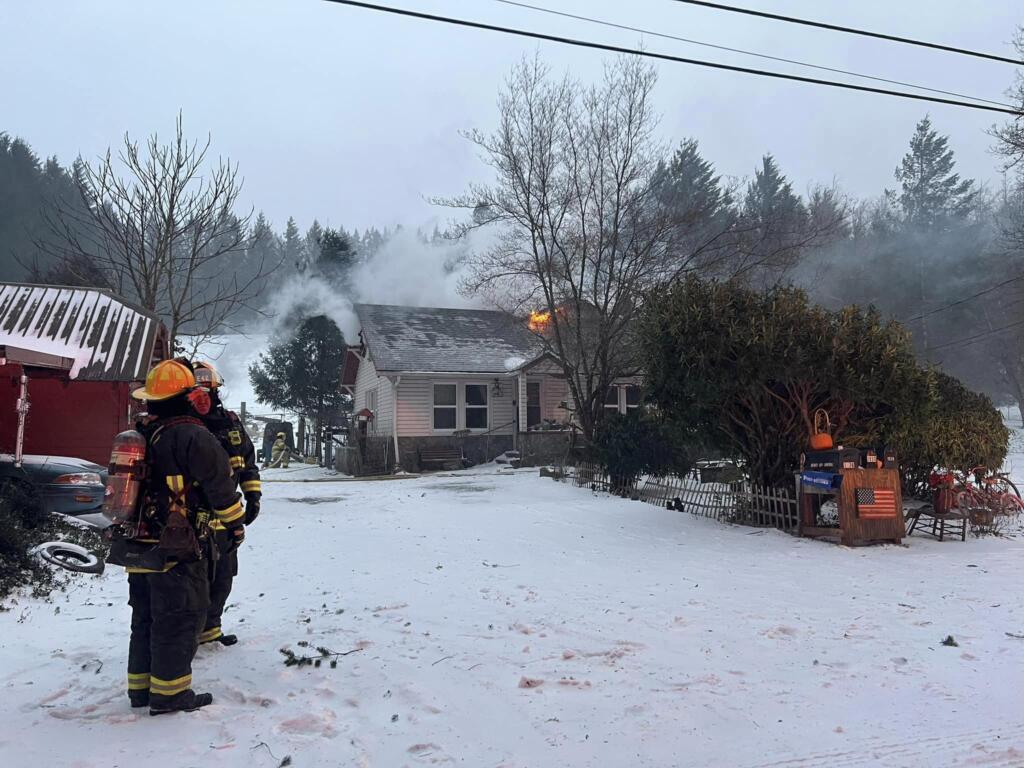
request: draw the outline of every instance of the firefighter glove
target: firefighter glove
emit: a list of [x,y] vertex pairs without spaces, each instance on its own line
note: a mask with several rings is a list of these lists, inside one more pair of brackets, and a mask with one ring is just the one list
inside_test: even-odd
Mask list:
[[244,540],[245,536],[245,531],[244,526],[239,526],[231,530],[234,537],[233,543],[235,550],[239,547]]
[[250,493],[245,495],[245,524],[248,525],[255,521],[260,511],[260,507],[261,493]]

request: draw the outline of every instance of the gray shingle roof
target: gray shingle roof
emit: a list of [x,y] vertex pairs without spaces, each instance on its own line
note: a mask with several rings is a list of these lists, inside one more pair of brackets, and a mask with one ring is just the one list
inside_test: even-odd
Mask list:
[[71,378],[80,380],[129,381],[144,378],[152,356],[160,321],[152,314],[132,306],[112,294],[100,289],[7,283],[0,283],[0,344],[51,354],[73,360]]
[[530,360],[541,353],[537,338],[519,322],[502,312],[485,310],[417,307],[365,304],[356,304],[355,309],[361,325],[363,339],[378,370],[392,372],[415,371],[429,372],[506,373],[511,359]]

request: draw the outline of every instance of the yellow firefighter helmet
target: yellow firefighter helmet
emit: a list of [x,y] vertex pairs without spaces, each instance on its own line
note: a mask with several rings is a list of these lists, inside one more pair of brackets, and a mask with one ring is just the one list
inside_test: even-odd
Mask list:
[[223,378],[211,363],[203,361],[194,362],[195,377],[197,385],[205,387],[214,390],[223,385]]
[[184,364],[175,360],[166,360],[159,363],[151,369],[147,375],[145,385],[132,392],[134,398],[147,401],[157,401],[169,399],[188,391],[196,386],[196,380],[191,370]]

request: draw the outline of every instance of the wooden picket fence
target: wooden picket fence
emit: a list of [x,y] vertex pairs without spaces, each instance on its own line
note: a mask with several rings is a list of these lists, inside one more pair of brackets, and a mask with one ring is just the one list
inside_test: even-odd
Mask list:
[[702,482],[698,471],[682,476],[650,477],[642,478],[634,489],[613,489],[606,471],[596,464],[582,463],[574,467],[566,467],[563,471],[566,478],[571,478],[574,487],[588,488],[595,492],[611,492],[619,490],[618,494],[665,508],[687,512],[696,516],[732,523],[761,527],[769,527],[795,532],[798,526],[798,506],[793,490],[758,486],[743,480],[732,482]]

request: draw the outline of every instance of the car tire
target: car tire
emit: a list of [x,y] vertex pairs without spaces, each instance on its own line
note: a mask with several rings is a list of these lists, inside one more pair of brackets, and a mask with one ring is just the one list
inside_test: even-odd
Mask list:
[[90,574],[101,574],[104,570],[104,561],[83,547],[68,542],[54,541],[39,545],[32,551],[35,555],[45,562],[72,572]]

